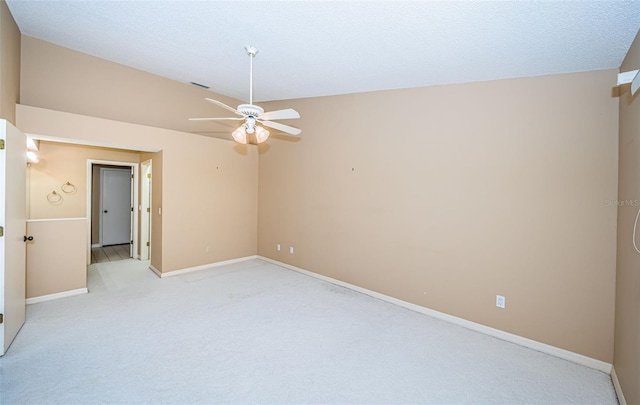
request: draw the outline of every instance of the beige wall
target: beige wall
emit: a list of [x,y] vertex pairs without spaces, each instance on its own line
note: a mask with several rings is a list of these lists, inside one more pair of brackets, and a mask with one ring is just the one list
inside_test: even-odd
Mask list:
[[[259,187],[257,149],[186,133],[197,130],[185,118],[218,113],[200,99],[212,93],[23,36],[21,104],[18,108],[18,125],[27,132],[121,145],[130,148],[162,149],[162,166],[153,165],[155,179],[160,171],[162,180],[156,187],[153,231],[164,234],[159,250],[156,242],[151,255],[160,255],[163,272],[256,253],[434,309],[609,362],[613,360],[616,207],[606,203],[617,198],[618,102],[610,94],[616,79],[616,70],[287,101],[268,105],[267,109],[294,106],[304,118],[296,122],[304,131],[299,142],[275,139],[261,147]],[[495,294],[506,295],[507,309],[495,308]],[[238,101],[212,96],[233,105]],[[275,243],[282,243],[283,251],[275,252]],[[295,247],[295,255],[287,254],[289,245]]]
[[65,48],[32,37],[22,36],[22,47],[21,104],[91,116],[187,132],[198,131],[224,131],[227,139],[232,139],[229,135],[236,123],[189,122],[187,118],[224,116],[225,111],[205,101],[203,97],[213,97],[232,106],[239,105],[239,101],[190,85],[171,80]]
[[[295,123],[304,129],[299,142],[273,142],[260,153],[258,254],[391,296],[607,362],[613,359],[616,208],[605,203],[616,199],[618,106],[610,91],[616,82],[616,70],[390,91],[269,103],[268,110],[288,106],[297,109],[303,117]],[[506,310],[495,308],[496,294],[506,295]],[[276,252],[277,242],[284,247]]]
[[4,0],[0,0],[0,118],[6,119],[15,125],[15,107],[20,95],[20,66],[21,44],[21,37],[20,32]]
[[[640,96],[631,97],[628,86],[623,86],[619,101],[620,107],[619,170],[618,199],[622,204],[618,209],[618,244],[616,292],[615,347],[614,366],[628,404],[640,404],[640,296],[638,286],[640,286],[640,254],[635,251],[632,240],[634,221],[640,205]],[[636,38],[620,69],[621,72],[640,69],[640,33]],[[640,247],[640,235],[637,235],[637,242]]]
[[[242,147],[230,142],[189,133],[215,129],[217,124],[188,122],[188,117],[216,115],[215,107],[204,101],[203,97],[212,97],[235,106],[239,102],[190,85],[173,81],[28,37],[22,37],[21,105],[18,106],[18,125],[25,132],[100,143],[134,150],[161,151],[153,157],[153,172],[152,265],[165,272],[256,254],[257,246],[257,179],[258,157],[257,150],[250,146]],[[160,128],[176,129],[180,132]]]
[[[157,149],[162,151],[154,161],[153,203],[161,202],[154,208],[152,265],[165,272],[256,254],[258,155],[255,147],[187,133],[26,106],[17,105],[17,124],[24,132],[89,142],[98,142],[121,146],[131,150],[142,149]],[[158,248],[158,232],[162,242]],[[160,186],[154,182],[161,179]],[[160,256],[161,262],[154,261]],[[160,207],[163,214],[157,212]]]
[[[87,159],[139,163],[139,153],[137,152],[70,144],[41,141],[38,153],[40,160],[38,164],[31,165],[28,171],[29,181],[30,219],[71,218],[87,218]],[[52,204],[47,200],[47,196],[54,191],[62,197],[60,203]],[[76,187],[76,192],[68,194],[62,191],[61,186],[68,181]]]
[[64,220],[31,220],[27,222],[27,231],[30,235],[35,239],[27,244],[26,298],[30,298],[69,291],[88,287],[86,283],[87,243],[87,221],[84,219]]

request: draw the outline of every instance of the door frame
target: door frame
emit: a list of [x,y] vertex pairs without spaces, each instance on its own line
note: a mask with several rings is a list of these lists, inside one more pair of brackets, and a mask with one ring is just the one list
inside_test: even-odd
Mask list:
[[127,162],[87,159],[87,222],[88,226],[87,233],[88,237],[87,246],[87,265],[91,265],[91,247],[92,199],[92,168],[94,164],[99,165],[105,165],[129,167],[133,174],[133,217],[131,233],[133,242],[131,246],[132,254],[131,258],[138,259],[138,223],[139,219],[138,212],[138,189],[137,185],[139,181],[139,164]]
[[[94,141],[87,139],[79,139],[57,136],[24,132],[27,136],[34,140],[40,140],[52,142],[58,142],[70,144],[91,146],[103,148],[118,149],[129,151],[153,153],[161,152],[162,148],[146,147],[138,145],[106,142],[102,141]],[[87,175],[87,191],[87,221],[87,265],[90,265],[91,257],[91,194],[91,176],[89,172],[91,169],[91,163],[88,162]],[[134,181],[138,174],[137,169],[138,165],[134,163]],[[138,218],[138,210],[134,209],[134,220],[137,224]],[[137,193],[138,187],[134,188],[134,196],[136,199],[134,207],[135,208],[137,204]],[[137,236],[137,225],[134,229],[134,235]],[[131,164],[126,162],[117,162],[117,164]],[[100,160],[93,160],[96,164],[100,164]],[[137,243],[137,238],[134,238],[134,243]]]
[[[141,182],[140,215],[141,213],[140,240],[140,260],[150,260],[151,256],[151,231],[152,223],[151,219],[152,197],[152,184],[151,180],[152,175],[152,159],[150,159],[140,163],[142,177]],[[145,212],[145,205],[149,207],[150,211],[148,217]],[[147,243],[149,244],[149,248],[145,249]],[[147,178],[147,173],[151,176]]]
[[[99,167],[100,185],[100,190],[99,213],[100,211],[99,224],[100,231],[99,238],[99,242],[100,246],[104,246],[104,218],[102,214],[104,209],[105,185],[105,172],[110,171],[115,171],[126,172],[129,183],[128,191],[129,193],[129,205],[131,209],[127,213],[129,216],[129,234],[127,238],[128,241],[132,239],[133,235],[133,206],[134,208],[133,195],[134,181],[131,168],[126,168],[122,166],[117,167]],[[131,242],[130,245],[130,257],[133,257]]]

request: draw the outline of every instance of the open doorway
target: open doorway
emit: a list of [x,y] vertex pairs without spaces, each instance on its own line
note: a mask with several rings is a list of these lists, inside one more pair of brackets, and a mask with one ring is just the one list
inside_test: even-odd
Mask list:
[[88,160],[89,180],[90,222],[90,249],[88,257],[89,264],[128,259],[136,256],[137,212],[134,208],[137,204],[137,164],[129,163]]
[[[72,139],[47,137],[39,134],[36,139],[40,142],[38,154],[39,162],[28,167],[27,185],[28,191],[28,228],[38,242],[28,246],[27,275],[28,282],[27,293],[28,298],[58,293],[62,291],[80,290],[79,286],[86,287],[86,281],[93,266],[87,266],[91,263],[92,219],[98,218],[99,204],[92,204],[92,164],[112,165],[132,171],[134,175],[134,213],[133,244],[126,245],[125,258],[130,255],[129,246],[133,247],[133,258],[137,259],[140,254],[141,237],[139,220],[142,208],[137,199],[141,191],[141,163],[153,159],[153,203],[156,208],[151,210],[152,234],[150,246],[151,260],[144,263],[157,269],[162,267],[161,245],[162,231],[160,210],[162,199],[162,151],[127,147],[116,147],[112,144],[82,143]],[[131,259],[113,263],[126,264]],[[58,198],[48,199],[49,194],[54,195]]]

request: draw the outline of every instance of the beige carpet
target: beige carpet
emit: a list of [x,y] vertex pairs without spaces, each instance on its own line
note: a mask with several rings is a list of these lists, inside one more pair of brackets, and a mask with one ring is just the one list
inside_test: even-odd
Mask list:
[[618,404],[611,381],[607,374],[425,316],[398,306],[258,260],[160,279],[146,268],[147,264],[132,259],[91,265],[88,294],[28,306],[27,322],[1,362],[0,403],[16,404],[406,404]]

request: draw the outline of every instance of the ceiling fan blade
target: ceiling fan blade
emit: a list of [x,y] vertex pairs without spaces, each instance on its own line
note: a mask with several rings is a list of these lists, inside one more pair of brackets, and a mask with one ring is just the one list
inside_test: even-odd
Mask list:
[[281,110],[273,111],[261,114],[258,118],[265,120],[274,120],[291,119],[295,119],[300,118],[299,114],[296,110],[292,109],[285,109]]
[[238,115],[242,115],[241,116],[243,115],[235,109],[219,101],[209,98],[205,98],[205,100],[206,100],[232,112],[233,112]]
[[279,123],[276,122],[259,120],[262,124],[268,127],[287,133],[291,135],[299,135],[302,131],[298,128],[297,128]]
[[232,120],[244,120],[244,118],[242,117],[224,117],[220,118],[189,118],[189,121],[213,121]]

